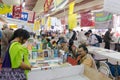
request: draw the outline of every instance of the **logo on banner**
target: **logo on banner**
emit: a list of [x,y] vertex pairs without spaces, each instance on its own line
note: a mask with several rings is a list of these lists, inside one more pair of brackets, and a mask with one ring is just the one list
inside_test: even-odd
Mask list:
[[20,20],[27,21],[28,19],[28,13],[24,12],[23,11],[20,19]]
[[13,6],[13,13],[12,14],[13,18],[21,18],[22,6],[23,5],[18,6],[14,5],[16,6]]
[[[23,12],[22,11],[20,20],[27,21],[28,19],[28,13],[27,12]],[[9,18],[13,18],[12,13],[8,13],[7,16]]]

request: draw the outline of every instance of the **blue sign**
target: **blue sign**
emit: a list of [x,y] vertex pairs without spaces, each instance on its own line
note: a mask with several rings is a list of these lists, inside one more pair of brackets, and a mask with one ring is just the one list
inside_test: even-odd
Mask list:
[[7,16],[9,18],[13,18],[12,13],[8,13]]
[[28,13],[24,12],[23,11],[20,19],[21,20],[27,21],[28,19]]
[[[28,19],[28,13],[27,12],[23,12],[22,11],[20,20],[27,21]],[[12,13],[8,13],[7,16],[9,18],[13,18]]]

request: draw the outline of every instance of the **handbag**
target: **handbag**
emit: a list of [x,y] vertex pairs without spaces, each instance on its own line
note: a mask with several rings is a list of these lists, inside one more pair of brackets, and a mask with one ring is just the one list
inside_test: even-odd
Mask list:
[[26,76],[23,69],[19,68],[11,68],[11,63],[9,51],[10,45],[9,45],[8,49],[7,49],[5,57],[2,65],[2,69],[0,71],[0,80],[27,80],[26,77]]
[[118,40],[117,49],[119,53],[120,51],[120,37]]

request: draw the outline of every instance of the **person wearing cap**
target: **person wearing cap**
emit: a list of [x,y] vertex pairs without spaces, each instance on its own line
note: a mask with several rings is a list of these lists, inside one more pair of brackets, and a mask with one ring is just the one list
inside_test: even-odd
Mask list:
[[1,59],[3,60],[5,56],[5,53],[9,44],[9,41],[12,36],[13,32],[13,30],[9,29],[7,24],[4,24],[2,29],[2,33],[1,44]]

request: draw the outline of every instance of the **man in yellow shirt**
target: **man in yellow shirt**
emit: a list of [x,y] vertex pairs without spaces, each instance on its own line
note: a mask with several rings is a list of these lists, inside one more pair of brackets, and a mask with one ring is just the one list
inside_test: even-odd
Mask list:
[[79,64],[84,64],[84,65],[92,68],[97,69],[96,66],[95,62],[91,55],[89,53],[88,55],[88,50],[86,46],[84,45],[80,45],[78,49],[77,57],[76,60],[78,63]]

